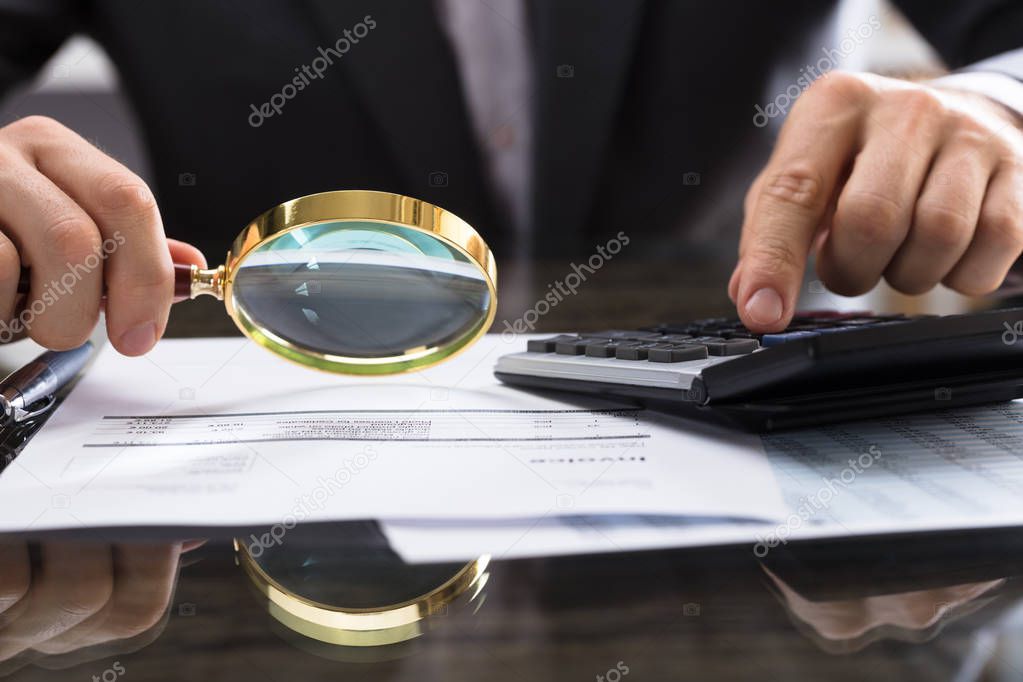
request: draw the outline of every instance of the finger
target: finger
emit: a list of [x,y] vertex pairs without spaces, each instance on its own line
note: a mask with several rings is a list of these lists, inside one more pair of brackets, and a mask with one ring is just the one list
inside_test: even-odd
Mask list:
[[[745,252],[749,231],[742,229],[739,247],[739,259],[730,278],[727,291],[729,298],[733,304],[736,302],[741,273],[742,256]],[[827,207],[821,224],[818,228],[811,250],[815,253],[819,247],[819,243],[830,225],[835,208],[834,194]],[[752,183],[744,201],[744,223],[752,213],[755,202],[755,197],[759,194],[763,179],[763,172]],[[843,184],[841,179],[838,184]]]
[[25,144],[36,166],[82,206],[95,222],[102,236],[102,252],[105,258],[104,279],[107,288],[106,315],[108,335],[117,350],[127,355],[141,355],[150,349],[165,329],[173,294],[173,266],[165,239],[162,222],[153,194],[139,177],[73,132],[53,122],[49,134],[33,136]]
[[[740,232],[740,237],[737,262],[729,281],[727,292],[732,303],[736,304],[738,293],[738,287],[741,280],[741,266],[743,257],[749,237],[749,231],[743,228]],[[764,173],[760,172],[752,183],[744,198],[743,211],[743,224],[747,224],[752,214],[763,183]]]
[[973,237],[987,188],[994,166],[993,160],[983,155],[953,144],[941,151],[936,159],[915,207],[913,222],[906,240],[899,249],[885,273],[885,278],[895,289],[908,294],[920,294],[930,290],[944,278],[964,255]]
[[807,93],[816,92],[803,106],[797,105],[784,126],[774,153],[763,173],[763,181],[743,229],[744,239],[740,264],[741,274],[736,289],[737,309],[745,325],[755,331],[774,331],[785,327],[793,313],[808,254],[815,234],[824,217],[840,176],[857,148],[862,111],[858,104],[864,84],[855,85],[850,79],[832,74],[827,85],[817,85]]
[[20,326],[11,324],[11,331],[16,333],[24,327],[32,338],[42,345],[57,350],[78,347],[89,337],[98,318],[102,287],[101,239],[95,224],[85,211],[25,159],[13,154],[5,154],[0,160],[0,221],[5,227],[4,232],[17,248],[22,264],[32,268],[25,310],[19,315]]
[[727,289],[729,299],[730,299],[733,304],[736,302],[737,292],[738,286],[741,276],[740,264],[737,263],[730,278]]
[[817,262],[817,272],[829,289],[841,295],[854,296],[870,290],[878,282],[909,231],[917,198],[920,194],[933,158],[940,143],[942,123],[930,96],[919,91],[907,91],[901,96],[892,96],[865,122],[865,145],[857,157],[851,173],[839,195],[827,237],[821,244]]
[[0,614],[5,614],[14,606],[23,600],[29,590],[31,578],[31,571],[27,545],[22,542],[5,542],[0,544]]
[[[0,232],[0,322],[9,323],[18,311],[19,295],[17,291],[21,272],[21,260],[15,245],[6,235]],[[7,328],[0,326],[0,343],[5,343],[13,340],[14,335],[8,324]]]
[[[748,225],[755,211],[757,200],[762,190],[764,179],[764,171],[761,171],[752,183],[744,199],[743,212],[743,224],[744,228]],[[750,235],[747,229],[742,229],[740,233],[740,238],[738,254],[738,262],[741,262],[747,247]]]
[[113,580],[110,547],[60,542],[43,545],[41,549],[42,560],[39,575],[34,578],[26,599],[27,607],[23,613],[0,633],[0,660],[5,660],[61,634],[100,610],[110,597]]
[[1023,251],[1023,171],[1017,166],[1008,166],[998,169],[991,181],[982,205],[974,238],[964,255],[943,280],[944,285],[967,295],[985,295],[997,289]]
[[181,545],[176,543],[168,545],[127,545],[114,547],[114,568],[115,582],[110,600],[99,612],[60,635],[36,646],[36,650],[52,655],[60,654],[106,642],[134,637],[151,629],[159,622],[169,604],[176,576]]
[[174,263],[185,264],[194,264],[202,268],[207,268],[207,263],[206,258],[199,249],[185,242],[172,239],[167,239],[169,249],[171,257]]

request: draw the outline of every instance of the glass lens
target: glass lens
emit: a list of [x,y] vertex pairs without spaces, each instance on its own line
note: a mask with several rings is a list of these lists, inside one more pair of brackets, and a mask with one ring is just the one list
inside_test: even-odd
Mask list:
[[[273,350],[307,364],[328,365],[320,368],[359,373],[388,373],[430,364],[471,342],[488,320],[492,299],[488,277],[475,262],[451,245],[430,233],[401,225],[359,220],[343,220],[301,227],[282,234],[253,249],[234,269],[232,290],[233,304],[259,341]],[[336,356],[353,366],[338,366],[338,360],[319,360],[323,356]]]

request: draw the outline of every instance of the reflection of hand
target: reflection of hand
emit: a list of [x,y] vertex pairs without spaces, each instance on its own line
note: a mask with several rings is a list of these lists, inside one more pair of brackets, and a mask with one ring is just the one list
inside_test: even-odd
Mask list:
[[62,654],[110,641],[134,637],[154,627],[160,620],[171,598],[180,554],[196,547],[198,543],[151,545],[116,545],[53,542],[42,544],[35,561],[26,543],[0,544],[0,662],[30,650],[49,655]]
[[800,595],[765,566],[765,571],[780,593],[785,604],[791,615],[811,628],[817,642],[832,653],[857,651],[877,640],[885,638],[912,640],[925,640],[937,632],[937,626],[943,621],[969,613],[986,603],[977,601],[979,597],[1004,583],[1004,579],[894,594],[830,601],[811,601]]

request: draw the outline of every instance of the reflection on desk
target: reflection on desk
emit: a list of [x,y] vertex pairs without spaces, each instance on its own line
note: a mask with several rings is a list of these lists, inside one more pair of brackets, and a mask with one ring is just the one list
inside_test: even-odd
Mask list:
[[[415,641],[366,654],[349,647],[331,647],[286,634],[252,591],[228,541],[151,546],[135,543],[5,542],[3,548],[4,612],[0,619],[1,674],[13,680],[87,679],[105,674],[151,680],[346,679],[427,680],[562,680],[601,675],[621,662],[635,679],[771,679],[927,679],[1005,679],[1015,679],[1023,597],[1019,579],[1023,544],[1011,535],[987,533],[928,539],[923,543],[814,544],[812,556],[792,547],[776,550],[766,565],[753,559],[747,547],[492,563],[484,602],[477,607],[440,613]],[[299,554],[317,546],[334,550],[332,568],[303,572],[306,589],[341,593],[369,555],[389,552],[366,523],[309,529],[292,548]],[[436,566],[404,567],[407,583],[397,584],[381,572],[376,592],[369,583],[359,594],[376,599],[407,597],[418,570],[427,583],[439,574]]]

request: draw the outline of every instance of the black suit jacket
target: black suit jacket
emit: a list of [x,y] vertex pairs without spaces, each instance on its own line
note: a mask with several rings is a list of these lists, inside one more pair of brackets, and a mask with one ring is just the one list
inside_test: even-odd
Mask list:
[[[88,32],[110,52],[136,110],[152,157],[155,185],[169,235],[191,240],[217,259],[243,224],[268,207],[295,196],[339,188],[379,189],[417,196],[453,210],[478,228],[500,255],[511,247],[511,230],[496,208],[470,126],[453,55],[428,0],[30,0],[0,0],[0,88],[31,76],[72,31]],[[738,193],[755,166],[736,159],[761,159],[771,132],[753,125],[754,105],[772,99],[770,76],[780,73],[784,84],[795,82],[799,66],[819,57],[825,28],[838,3],[828,0],[699,0],[533,0],[527,29],[533,45],[536,93],[529,106],[535,121],[534,249],[539,256],[591,253],[593,245],[622,230],[638,237],[629,250],[673,255],[689,229],[706,218],[733,243],[738,229]],[[954,69],[1023,45],[1023,4],[1016,0],[904,0],[897,3]],[[311,62],[368,15],[376,26],[327,70],[256,128],[249,117]],[[790,78],[777,67],[792,64]]]

